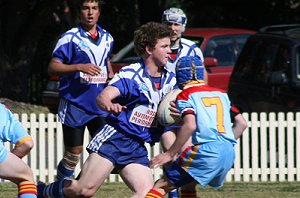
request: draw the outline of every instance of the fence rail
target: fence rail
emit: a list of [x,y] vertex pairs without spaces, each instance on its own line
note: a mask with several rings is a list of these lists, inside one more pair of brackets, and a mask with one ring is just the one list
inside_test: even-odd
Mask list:
[[[226,182],[233,182],[243,181],[248,182],[269,181],[273,182],[280,181],[300,181],[300,144],[300,113],[250,113],[252,114],[243,113],[244,116],[247,121],[249,126],[239,140],[235,148],[236,152],[236,159],[233,167],[228,174],[226,178]],[[23,114],[21,115],[15,114],[22,123],[25,128],[27,128],[34,140],[35,146],[28,156],[23,159],[32,169],[36,179],[47,182],[54,182],[56,173],[56,167],[63,154],[63,140],[61,124],[57,120],[57,115],[53,114],[29,114],[31,115]],[[150,158],[160,153],[160,148],[158,143],[153,147],[147,146]],[[75,173],[78,174],[84,162],[89,155],[85,150],[82,155],[80,164],[76,168]],[[119,175],[112,173],[106,182],[115,182],[122,181]],[[154,178],[157,179],[162,175],[162,169],[158,168],[152,171]],[[88,143],[89,138],[86,132],[84,145]],[[13,146],[5,142],[5,146],[9,149]]]

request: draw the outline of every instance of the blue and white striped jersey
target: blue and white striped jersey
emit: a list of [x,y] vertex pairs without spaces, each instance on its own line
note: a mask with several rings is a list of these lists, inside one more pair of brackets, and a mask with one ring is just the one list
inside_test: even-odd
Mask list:
[[204,58],[202,52],[198,46],[194,42],[184,38],[181,38],[180,41],[180,47],[178,52],[176,56],[173,60],[170,58],[169,59],[166,66],[168,69],[175,73],[175,68],[178,61],[180,57],[187,56],[197,56],[202,60],[200,61],[204,61]]
[[65,64],[83,64],[92,63],[99,66],[101,69],[101,73],[96,76],[91,76],[82,72],[78,72],[71,74],[60,76],[60,97],[69,101],[81,108],[89,112],[99,115],[107,114],[100,110],[96,104],[96,97],[103,89],[105,87],[108,75],[108,60],[113,48],[114,41],[111,34],[97,25],[99,36],[98,40],[95,41],[89,37],[85,30],[80,26],[79,26],[68,31],[59,39],[53,52],[53,57]]
[[117,102],[127,107],[127,109],[117,115],[111,113],[107,118],[107,123],[112,126],[118,131],[134,137],[139,141],[151,143],[152,142],[157,142],[160,136],[163,131],[163,127],[158,124],[156,118],[156,113],[160,102],[162,98],[176,87],[176,79],[174,73],[164,68],[164,73],[161,78],[160,87],[156,90],[155,83],[148,73],[144,63],[142,60],[139,62],[122,68],[114,77],[110,82],[109,85],[116,87],[119,91],[120,95]]

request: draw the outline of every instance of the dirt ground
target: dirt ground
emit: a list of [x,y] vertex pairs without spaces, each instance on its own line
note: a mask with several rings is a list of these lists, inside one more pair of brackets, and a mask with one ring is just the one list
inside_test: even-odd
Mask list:
[[14,101],[6,98],[0,98],[0,102],[4,104],[9,107],[10,110],[14,113],[20,114],[24,113],[31,114],[29,113],[34,113],[38,114],[40,113],[44,113],[46,114],[50,112],[48,108],[44,106],[35,105],[27,103]]

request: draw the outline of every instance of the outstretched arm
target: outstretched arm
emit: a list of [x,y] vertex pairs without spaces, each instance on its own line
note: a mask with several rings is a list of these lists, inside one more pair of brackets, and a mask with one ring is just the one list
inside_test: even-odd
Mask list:
[[183,146],[191,136],[195,130],[196,128],[196,120],[195,115],[191,114],[188,114],[183,117],[183,124],[181,128],[179,130],[177,134],[175,142],[172,145],[167,151],[151,159],[151,162],[150,167],[152,168],[157,166],[158,165],[163,165],[172,160],[176,154],[180,151]]

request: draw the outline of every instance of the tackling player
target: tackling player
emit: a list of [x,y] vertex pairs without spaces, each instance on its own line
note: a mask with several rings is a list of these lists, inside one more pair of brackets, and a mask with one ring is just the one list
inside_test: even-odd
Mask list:
[[[241,114],[237,112],[233,112],[228,96],[223,90],[211,87],[205,84],[204,77],[204,67],[202,61],[197,57],[186,56],[181,58],[178,62],[176,69],[176,77],[178,85],[183,90],[177,97],[176,104],[184,123],[177,133],[176,140],[168,150],[161,154],[151,159],[151,168],[159,165],[163,165],[171,161],[178,155],[177,159],[169,166],[165,170],[166,177],[157,181],[152,189],[148,193],[146,198],[163,198],[164,195],[173,189],[183,186],[190,183],[198,183],[204,187],[207,185],[218,188],[222,186],[227,173],[232,167],[235,157],[234,145],[236,144],[236,138],[239,138],[242,133],[246,128],[247,124]],[[188,147],[182,152],[180,152],[183,146],[191,136],[193,145]],[[196,197],[196,193],[188,195],[190,197]],[[230,123],[233,118],[234,124]]]

